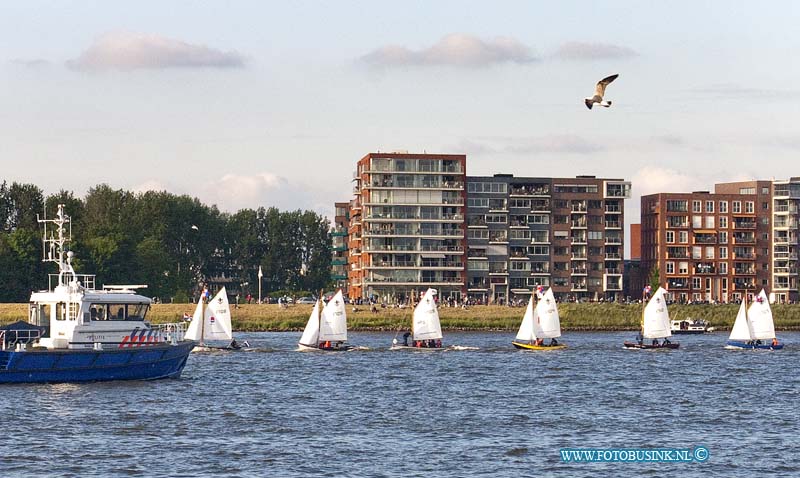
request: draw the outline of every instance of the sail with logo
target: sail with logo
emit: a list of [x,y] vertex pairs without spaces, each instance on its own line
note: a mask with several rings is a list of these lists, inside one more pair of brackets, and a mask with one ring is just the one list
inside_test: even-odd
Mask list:
[[[679,343],[672,343],[669,339],[671,336],[671,325],[665,296],[666,292],[662,287],[659,287],[647,303],[642,312],[641,329],[636,342],[624,341],[624,347],[630,349],[678,349]],[[658,341],[663,338],[662,342]],[[649,290],[649,286],[645,290]]]
[[347,350],[353,348],[347,343],[347,329],[346,306],[341,289],[329,301],[324,307],[321,306],[322,300],[322,293],[315,304],[299,342],[299,350],[321,350],[332,351]]
[[[515,339],[512,343],[517,349],[532,350],[553,350],[566,348],[566,344],[560,344],[556,339],[561,337],[560,318],[556,301],[551,287],[542,295],[540,285],[536,293],[532,294],[520,327]],[[534,307],[534,300],[536,296],[540,297]],[[545,339],[551,340],[545,344]]]
[[776,337],[773,318],[768,298],[763,288],[748,309],[747,304],[747,298],[746,293],[741,304],[732,330],[725,348],[734,349],[756,349],[779,350],[783,348],[783,344],[779,343]]
[[[419,302],[414,308],[412,319],[412,328],[411,333],[406,335],[403,344],[395,343],[391,346],[391,350],[405,349],[442,349],[442,333],[438,310],[435,298],[437,293],[436,289],[430,288],[422,295]],[[411,344],[407,343],[408,335],[412,340]]]
[[202,293],[197,305],[190,324],[184,337],[199,342],[194,351],[200,351],[218,349],[228,349],[239,348],[233,339],[230,308],[225,287],[224,287],[205,305],[205,299],[208,295],[207,289]]

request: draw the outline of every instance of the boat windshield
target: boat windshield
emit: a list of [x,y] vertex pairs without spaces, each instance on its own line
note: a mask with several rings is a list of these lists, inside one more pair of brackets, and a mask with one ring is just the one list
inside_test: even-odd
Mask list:
[[95,321],[114,320],[119,321],[123,320],[138,321],[143,321],[149,308],[149,304],[140,303],[136,304],[92,304],[90,307],[91,320]]

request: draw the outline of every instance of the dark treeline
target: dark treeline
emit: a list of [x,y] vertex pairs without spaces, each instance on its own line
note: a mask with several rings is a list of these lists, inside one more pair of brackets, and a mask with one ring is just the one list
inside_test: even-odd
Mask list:
[[36,185],[3,182],[0,186],[0,302],[26,302],[31,291],[47,288],[47,274],[57,272],[55,263],[42,263],[42,228],[36,219],[46,209],[48,218],[54,218],[58,204],[65,204],[65,213],[71,217],[73,234],[69,249],[76,253],[73,262],[76,272],[97,275],[97,286],[104,284],[148,284],[143,294],[168,300],[184,301],[194,294],[202,281],[227,285],[233,291],[257,296],[259,264],[263,271],[262,288],[264,296],[276,291],[317,291],[329,284],[331,253],[327,219],[309,211],[282,212],[275,208],[243,209],[234,214],[224,213],[191,197],[151,191],[138,194],[101,185],[93,187],[83,200],[67,190],[46,197]]

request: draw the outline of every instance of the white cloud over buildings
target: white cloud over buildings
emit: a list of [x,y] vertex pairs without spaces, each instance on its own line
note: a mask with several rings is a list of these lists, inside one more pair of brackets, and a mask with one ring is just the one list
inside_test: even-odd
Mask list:
[[66,62],[67,67],[76,70],[92,71],[101,70],[123,70],[181,68],[242,68],[245,64],[245,57],[234,51],[223,51],[203,45],[193,44],[159,35],[119,31],[105,34],[99,37],[78,57]]

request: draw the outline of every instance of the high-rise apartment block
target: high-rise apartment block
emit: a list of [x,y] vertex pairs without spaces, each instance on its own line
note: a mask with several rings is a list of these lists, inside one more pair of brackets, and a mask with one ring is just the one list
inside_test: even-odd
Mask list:
[[526,299],[536,286],[551,287],[558,298],[577,300],[617,300],[622,292],[622,278],[624,199],[630,197],[630,182],[616,179],[599,179],[589,175],[563,179],[524,177],[498,174],[493,176],[467,178],[467,292],[470,297],[486,302],[503,303],[509,300]]
[[438,289],[439,298],[462,297],[466,283],[464,257],[466,247],[464,222],[466,155],[387,153],[370,153],[359,161],[353,178],[355,198],[351,202],[350,229],[350,298],[372,298],[389,301],[401,300],[430,287]]
[[761,288],[771,290],[772,184],[769,180],[717,184],[714,193],[703,191],[691,193],[664,193],[642,196],[641,201],[641,235],[642,271],[647,274],[657,267],[661,280],[675,300],[736,302],[746,293],[758,292]]
[[350,202],[338,202],[334,204],[335,210],[334,221],[330,232],[332,249],[331,276],[335,289],[341,289],[346,292],[348,289],[348,269],[349,271],[348,235],[350,211]]

